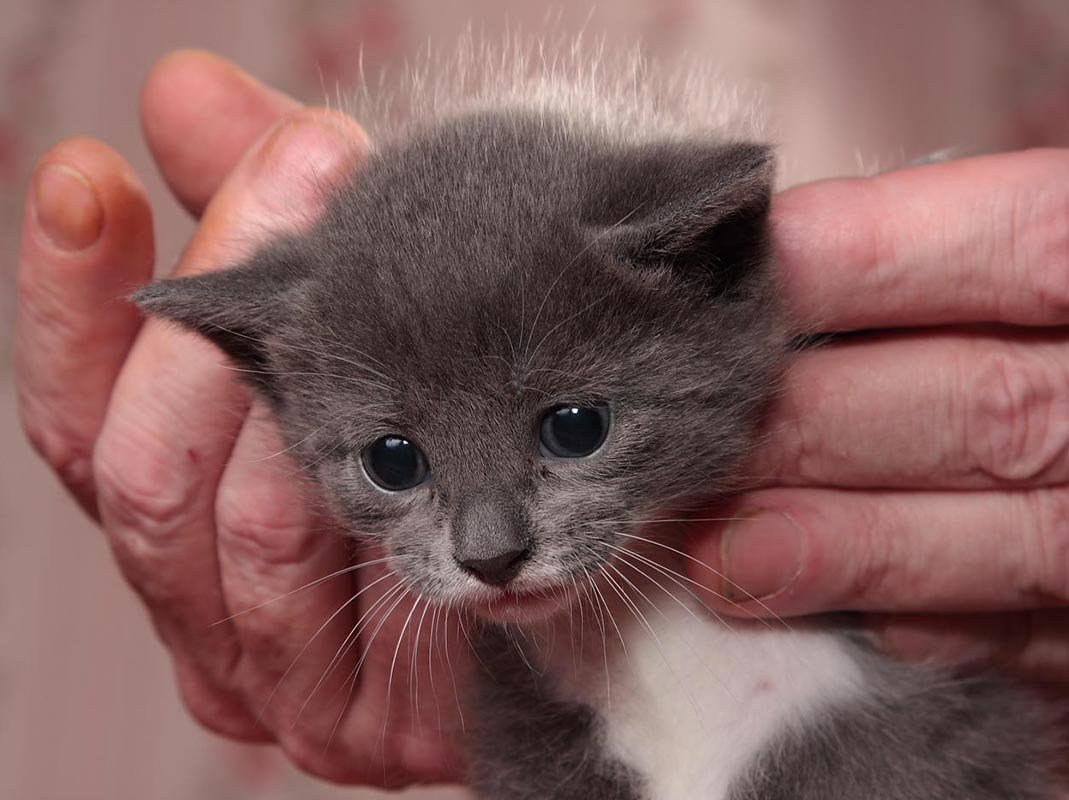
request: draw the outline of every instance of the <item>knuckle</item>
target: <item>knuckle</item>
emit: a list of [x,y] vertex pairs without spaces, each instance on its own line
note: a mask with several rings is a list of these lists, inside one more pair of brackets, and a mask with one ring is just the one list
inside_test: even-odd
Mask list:
[[384,771],[379,771],[378,775],[368,764],[360,764],[360,757],[347,752],[345,746],[335,738],[331,739],[315,734],[298,731],[292,731],[280,740],[281,747],[287,758],[301,771],[320,779],[339,784],[366,783],[380,786],[383,782]]
[[1069,313],[1069,271],[1064,267],[1069,261],[1069,189],[1066,180],[1069,176],[1069,164],[1063,164],[1059,170],[1063,180],[1049,182],[1044,191],[1027,193],[1027,207],[1019,210],[1016,216],[1021,225],[1027,225],[1027,230],[1015,230],[1015,242],[1027,242],[1027,252],[1014,254],[1014,260],[1021,265],[1025,281],[1037,299],[1040,307],[1062,317]]
[[1030,482],[1042,477],[1054,468],[1069,445],[1060,434],[1055,417],[1058,398],[1056,374],[1039,359],[1021,352],[1001,350],[986,355],[965,385],[964,399],[966,404],[964,440],[968,465],[998,482]]
[[42,415],[32,410],[28,403],[22,402],[20,406],[20,419],[22,428],[31,447],[48,465],[66,486],[77,493],[87,492],[92,487],[92,445],[83,437],[67,432],[53,425],[41,421]]
[[[158,544],[164,544],[194,511],[202,488],[200,472],[179,460],[175,451],[167,448],[151,437],[138,436],[127,430],[102,437],[93,455],[93,465],[102,509],[106,509],[109,521],[121,530],[125,530]],[[181,457],[186,455],[182,448]]]
[[[797,408],[793,403],[789,408],[784,403],[783,408],[785,420],[780,430],[776,431],[774,457],[777,463],[775,474],[788,477],[805,479],[811,476],[821,474],[821,451],[819,439],[810,426],[805,424],[806,415],[805,410]],[[818,384],[812,394],[819,395],[821,388]]]
[[901,582],[901,573],[903,566],[895,549],[896,537],[887,536],[874,504],[861,504],[857,511],[856,522],[858,535],[852,538],[858,543],[851,577],[852,585],[847,588],[847,596],[851,598],[863,598],[866,605],[879,602],[884,598],[891,597]]
[[[249,613],[233,620],[242,651],[250,660],[267,667],[280,664],[287,665],[295,658],[291,640],[294,635],[278,617],[270,614]],[[253,600],[242,600],[235,608],[254,608],[261,603],[269,601],[274,595],[264,598],[258,594]],[[228,583],[224,579],[224,587]]]
[[321,714],[309,714],[300,724],[288,723],[279,728],[280,734],[279,743],[284,753],[302,771],[332,782],[345,784],[362,783],[389,789],[402,789],[413,783],[423,771],[418,758],[411,758],[410,735],[394,724],[388,724],[381,714],[382,708],[369,707],[359,700],[340,712],[332,711]]
[[1016,573],[1013,577],[1019,595],[1025,603],[1031,606],[1062,606],[1069,603],[1069,489],[1059,488],[1032,493],[1026,501],[1032,505],[1031,513],[1024,516],[1027,526],[1021,537],[1020,555],[1014,561]]
[[[38,345],[57,342],[81,342],[86,335],[84,320],[71,312],[71,297],[63,292],[67,285],[44,280],[32,270],[20,270],[16,278],[16,289],[19,301],[18,309],[20,329],[35,332],[28,340]],[[30,353],[20,353],[20,363],[25,364],[24,356],[28,357]]]
[[217,496],[216,521],[220,544],[241,559],[270,566],[281,566],[303,563],[313,554],[318,537],[312,531],[301,499],[295,496],[288,501],[277,496],[265,497],[256,492],[247,493],[224,485]]
[[198,724],[208,730],[231,739],[243,741],[270,741],[270,735],[251,718],[243,706],[233,697],[207,685],[201,679],[179,675],[180,694],[185,708]]
[[784,392],[774,399],[768,418],[772,424],[767,427],[767,442],[759,449],[757,466],[760,474],[768,473],[772,479],[785,479],[789,482],[819,480],[840,464],[833,463],[841,457],[835,448],[829,448],[826,433],[822,426],[814,423],[826,418],[825,409],[836,406],[836,399],[842,395],[842,379],[829,369],[823,354],[818,350],[801,354],[788,370]]
[[986,664],[1005,670],[1012,670],[1020,668],[1033,640],[1035,611],[1025,611],[1027,612],[996,615],[996,631],[992,637],[995,642],[992,655]]

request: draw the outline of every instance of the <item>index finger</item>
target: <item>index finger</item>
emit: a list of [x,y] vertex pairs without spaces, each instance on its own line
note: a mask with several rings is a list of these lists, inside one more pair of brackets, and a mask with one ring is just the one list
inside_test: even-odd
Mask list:
[[958,323],[999,322],[1026,325],[1059,325],[1069,322],[1069,150],[1047,149],[979,157],[895,171],[868,178],[823,181],[786,190],[774,199],[771,226],[788,309],[804,329],[827,331]]

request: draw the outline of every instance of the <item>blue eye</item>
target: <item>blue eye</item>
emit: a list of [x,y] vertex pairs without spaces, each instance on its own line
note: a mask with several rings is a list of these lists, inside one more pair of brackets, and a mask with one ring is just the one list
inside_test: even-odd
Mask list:
[[386,491],[400,491],[414,487],[426,481],[430,473],[425,457],[417,445],[399,435],[388,435],[379,438],[362,451],[362,462],[366,473],[373,483]]
[[543,455],[555,458],[580,458],[590,455],[599,449],[606,439],[610,427],[611,415],[608,405],[600,405],[587,407],[566,405],[555,408],[547,412],[542,420],[540,428],[540,447]]

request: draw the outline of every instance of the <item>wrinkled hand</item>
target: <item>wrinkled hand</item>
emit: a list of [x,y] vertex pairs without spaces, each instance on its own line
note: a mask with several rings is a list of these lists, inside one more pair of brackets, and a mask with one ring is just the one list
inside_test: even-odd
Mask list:
[[[748,521],[695,531],[693,554],[729,575],[726,583],[694,563],[691,577],[739,600],[729,612],[791,615],[841,607],[871,611],[891,648],[918,657],[1000,659],[1032,678],[1065,682],[1069,672],[1069,494],[1069,363],[1064,325],[1069,318],[1069,153],[1040,150],[908,170],[869,179],[825,182],[790,190],[775,199],[774,221],[789,305],[801,323],[825,331],[888,330],[810,350],[799,360],[770,421],[766,446],[751,469],[768,483],[725,514]],[[272,425],[208,344],[139,315],[120,298],[149,278],[153,258],[150,210],[138,180],[118,156],[97,142],[71,139],[44,155],[29,194],[20,259],[17,370],[24,427],[34,444],[105,531],[127,578],[141,595],[174,659],[182,695],[198,720],[233,738],[277,740],[302,769],[337,780],[391,784],[457,777],[453,728],[451,674],[420,683],[424,702],[412,696],[397,631],[381,631],[347,705],[343,683],[375,629],[370,626],[320,689],[314,689],[355,624],[390,590],[374,566],[285,595],[349,565],[351,555],[306,503]],[[145,84],[142,121],[160,169],[180,199],[202,222],[175,272],[182,274],[233,264],[265,230],[302,226],[314,217],[324,187],[358,163],[366,144],[356,124],[330,112],[305,109],[203,53],[166,58]],[[287,599],[229,619],[232,615],[284,595]],[[367,593],[345,607],[356,587]]]
[[768,440],[752,469],[770,486],[745,496],[723,515],[745,519],[697,530],[693,553],[729,579],[692,563],[691,577],[741,602],[727,613],[789,616],[834,609],[868,610],[888,649],[911,658],[1003,664],[1036,681],[1069,684],[1069,327],[1069,167],[1069,151],[1039,150],[964,160],[894,172],[868,179],[828,181],[791,189],[775,198],[773,222],[789,306],[803,324],[828,332],[880,329],[879,333],[848,337],[801,355],[769,423]]
[[[124,574],[143,599],[175,663],[180,691],[193,714],[207,727],[237,739],[276,740],[302,769],[333,780],[390,785],[458,776],[452,674],[428,682],[429,653],[398,648],[399,631],[374,627],[385,608],[396,607],[390,621],[420,625],[425,650],[434,627],[434,672],[442,669],[440,649],[448,643],[444,620],[421,613],[376,564],[313,584],[351,564],[349,548],[314,511],[266,413],[237,381],[219,353],[201,340],[154,320],[145,322],[123,297],[152,276],[152,215],[141,183],[119,156],[97,141],[76,139],[62,142],[43,157],[34,174],[25,215],[19,264],[16,366],[22,421],[30,440],[103,529]],[[216,57],[180,52],[160,62],[144,86],[142,120],[158,166],[181,202],[202,220],[174,272],[186,274],[233,265],[268,231],[300,228],[315,218],[327,185],[352,171],[366,151],[366,138],[355,122],[337,113],[310,109],[257,83]],[[355,684],[344,684],[365,651],[368,655]],[[410,682],[408,666],[418,659],[419,682]],[[362,618],[358,641],[346,638]]]

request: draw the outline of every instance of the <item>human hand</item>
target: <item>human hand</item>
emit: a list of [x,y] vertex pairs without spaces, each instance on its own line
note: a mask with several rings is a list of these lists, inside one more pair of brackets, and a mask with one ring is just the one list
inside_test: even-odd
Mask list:
[[[241,386],[218,352],[196,337],[140,315],[123,297],[152,276],[152,215],[140,181],[118,155],[98,142],[75,138],[58,144],[40,160],[28,197],[19,260],[16,371],[23,426],[38,450],[104,530],[123,573],[140,595],[173,659],[182,696],[196,718],[212,729],[236,739],[276,741],[303,770],[332,780],[390,785],[455,778],[461,767],[457,759],[452,671],[433,679],[450,636],[444,619],[422,615],[367,551],[356,556],[367,568],[345,570],[354,561],[345,541],[318,515],[265,410]],[[314,218],[327,185],[352,171],[366,150],[366,139],[355,122],[337,113],[303,108],[213,56],[186,52],[164,59],[150,75],[143,92],[142,123],[159,167],[181,203],[202,219],[174,274],[221,268],[238,261],[264,232],[298,228]],[[398,645],[406,613],[420,645]],[[386,626],[376,627],[386,607],[395,610]],[[358,680],[344,684],[365,653]]]
[[747,494],[722,515],[748,519],[695,529],[691,553],[727,579],[691,561],[690,577],[737,602],[713,601],[718,612],[790,616],[837,609],[865,610],[889,650],[910,658],[1003,665],[1036,682],[1069,684],[1069,327],[1069,150],[1034,150],[902,170],[864,179],[827,181],[787,190],[774,200],[773,227],[789,308],[803,324],[826,332],[868,331],[801,354],[771,415],[767,440],[751,469],[768,487]]
[[[843,342],[805,354],[795,367],[755,471],[782,485],[747,495],[742,510],[763,509],[797,527],[802,559],[792,560],[791,538],[773,528],[732,531],[724,564],[720,537],[698,536],[694,553],[759,595],[763,580],[795,576],[763,603],[784,616],[833,608],[922,612],[878,617],[889,646],[921,655],[1000,657],[1031,677],[1065,679],[1068,643],[1059,630],[1068,591],[1065,483],[1066,372],[1058,365],[1068,307],[1065,154],[1051,151],[993,157],[795,189],[776,198],[775,220],[790,305],[802,321],[829,329],[901,328],[897,333]],[[115,300],[148,278],[152,260],[150,214],[137,180],[116,155],[96,143],[76,139],[57,146],[41,162],[75,167],[96,191],[99,211],[60,183],[35,182],[20,255],[19,386],[25,427],[35,444],[90,511],[99,516],[126,574],[145,600],[175,660],[183,696],[201,722],[230,736],[279,741],[303,769],[338,780],[397,783],[456,776],[455,755],[433,730],[438,722],[407,718],[406,673],[394,679],[396,717],[382,735],[387,676],[397,664],[397,632],[383,632],[336,734],[337,703],[309,707],[295,728],[292,722],[353,624],[374,600],[342,613],[305,651],[310,622],[325,619],[351,595],[352,583],[329,581],[213,628],[217,620],[282,595],[350,563],[338,537],[323,535],[292,483],[274,433],[261,412],[244,415],[248,398],[205,344],[140,317]],[[327,181],[360,158],[360,134],[349,122],[298,107],[207,56],[183,54],[162,63],[146,86],[144,123],[161,170],[187,207],[206,216],[178,271],[225,266],[263,229],[302,224],[318,199],[308,166]],[[42,207],[50,205],[72,226],[50,243]],[[286,114],[298,116],[260,142],[261,133]],[[290,139],[305,161],[286,172]],[[742,595],[739,613],[766,613]],[[1014,612],[939,616],[937,610]],[[993,321],[1015,327],[978,328],[970,323]],[[711,574],[696,566],[692,577],[708,583]],[[258,158],[272,161],[270,175],[257,169]],[[319,695],[337,699],[333,685]]]

